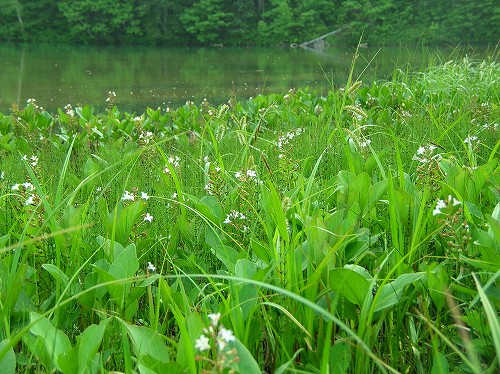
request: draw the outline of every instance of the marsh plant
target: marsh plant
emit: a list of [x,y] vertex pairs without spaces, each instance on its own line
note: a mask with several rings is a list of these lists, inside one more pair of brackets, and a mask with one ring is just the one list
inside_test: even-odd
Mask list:
[[109,92],[105,111],[97,114],[91,106],[68,105],[52,114],[37,106],[34,99],[0,118],[0,372],[125,373],[274,373],[295,372],[348,373],[494,373],[500,370],[499,276],[500,272],[500,167],[499,163],[500,69],[496,62],[478,62],[467,59],[436,65],[422,72],[395,72],[391,80],[364,84],[350,75],[346,87],[334,87],[325,97],[305,88],[212,107],[207,100],[199,105],[189,102],[177,109],[149,108],[142,114],[120,112],[115,92]]

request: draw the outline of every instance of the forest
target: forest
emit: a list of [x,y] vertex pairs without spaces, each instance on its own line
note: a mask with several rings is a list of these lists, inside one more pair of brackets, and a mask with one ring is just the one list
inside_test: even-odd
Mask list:
[[327,40],[331,43],[354,44],[362,38],[363,42],[375,45],[385,45],[419,43],[425,45],[448,44],[497,44],[500,33],[500,7],[495,0],[278,0],[78,0],[0,0],[0,42],[58,43],[108,45],[167,45],[188,46],[211,45],[240,46],[274,46],[300,43],[337,29],[343,31]]

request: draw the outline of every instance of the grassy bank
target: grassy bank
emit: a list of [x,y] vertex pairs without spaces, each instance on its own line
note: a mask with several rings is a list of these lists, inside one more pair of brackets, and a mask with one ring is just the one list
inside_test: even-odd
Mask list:
[[217,106],[189,103],[177,109],[149,109],[143,114],[121,112],[111,91],[106,112],[95,113],[91,107],[68,107],[49,114],[33,102],[0,116],[0,372],[28,372],[204,372],[331,372],[494,373],[500,368],[499,278],[500,266],[499,64],[465,59],[440,65],[419,73],[395,72],[392,81],[366,84],[350,79],[346,87],[334,89],[324,98],[306,89]]

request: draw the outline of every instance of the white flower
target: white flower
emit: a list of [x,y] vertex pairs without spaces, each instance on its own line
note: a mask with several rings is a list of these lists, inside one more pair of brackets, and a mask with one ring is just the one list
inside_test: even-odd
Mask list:
[[33,184],[32,184],[28,182],[24,182],[22,185],[26,191],[27,190],[33,191],[34,189],[34,188]]
[[461,202],[455,198],[450,195],[448,197],[448,201],[450,204],[451,202],[453,206],[456,206],[461,204]]
[[255,178],[257,177],[257,175],[255,171],[250,169],[246,171],[246,173],[248,177]]
[[23,155],[21,159],[23,161],[27,161],[28,159],[27,155]]
[[5,177],[5,171],[2,171],[0,174],[0,179],[4,179]]
[[125,191],[121,199],[123,201],[134,201],[135,199],[135,198],[134,194],[129,192],[130,191]]
[[37,165],[38,161],[39,160],[37,156],[31,156],[30,158],[31,162],[30,163],[32,167],[35,167]]
[[19,191],[20,189],[20,184],[18,183],[16,184],[14,184],[11,188],[12,191]]
[[208,314],[208,316],[210,319],[213,326],[217,326],[221,316],[221,313],[210,313],[212,314]]
[[231,341],[235,341],[235,337],[232,331],[224,328],[221,328],[218,333],[218,339],[217,343],[219,347],[219,350],[223,350],[225,348],[226,344],[230,342]]
[[147,222],[151,223],[153,219],[153,216],[148,213],[146,213],[146,215],[144,217],[143,221],[147,221]]
[[237,171],[234,175],[236,179],[241,179],[242,175],[243,174],[239,171]]
[[147,270],[154,272],[156,271],[156,267],[150,262],[148,262]]
[[209,339],[204,335],[202,335],[196,340],[195,344],[195,348],[199,350],[200,351],[204,351],[210,349]]
[[477,143],[478,141],[479,143],[478,138],[477,136],[470,136],[463,140],[465,141],[462,141],[466,144],[471,144],[477,141]]
[[145,192],[141,192],[141,199],[145,200],[146,201],[151,197]]
[[34,203],[34,201],[35,195],[31,194],[25,202],[24,206],[33,205]]
[[232,331],[224,328],[221,328],[219,331],[218,335],[219,339],[221,339],[227,342],[234,341],[235,339],[235,338]]
[[444,200],[439,199],[437,202],[436,207],[433,211],[433,215],[442,214],[441,209],[446,207],[446,204]]
[[366,140],[360,143],[360,145],[363,149],[364,148],[371,144],[371,140],[369,139]]
[[230,217],[229,214],[228,214],[223,222],[224,224],[228,224],[231,223]]

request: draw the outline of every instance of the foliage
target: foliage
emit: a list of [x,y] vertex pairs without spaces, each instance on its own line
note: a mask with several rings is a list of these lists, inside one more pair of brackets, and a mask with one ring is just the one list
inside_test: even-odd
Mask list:
[[371,44],[421,43],[425,44],[448,43],[469,43],[496,44],[498,40],[500,19],[500,8],[494,0],[444,0],[433,2],[426,0],[323,0],[319,1],[275,0],[258,0],[253,2],[245,0],[192,0],[180,2],[172,0],[123,0],[119,1],[99,0],[50,1],[46,0],[1,0],[0,5],[0,41],[63,42],[93,44],[166,45],[220,44],[229,45],[285,45],[304,42],[336,29],[343,28],[343,34],[328,38],[329,42],[356,44],[362,35],[364,41]]
[[111,91],[106,110],[98,114],[91,106],[65,107],[52,114],[38,107],[34,99],[0,118],[0,372],[55,372],[72,373],[111,371],[150,373],[257,372],[498,372],[500,342],[498,321],[500,258],[499,64],[462,59],[413,73],[395,72],[392,80],[363,84],[350,74],[347,85],[323,97],[306,88],[217,106],[188,103],[174,110],[148,109],[142,114],[121,112],[113,103],[116,97]]

